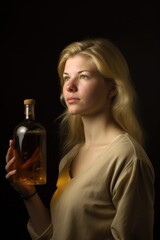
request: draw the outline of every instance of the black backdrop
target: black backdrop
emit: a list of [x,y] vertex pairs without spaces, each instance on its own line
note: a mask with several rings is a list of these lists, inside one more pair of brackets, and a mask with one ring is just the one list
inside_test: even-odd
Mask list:
[[48,183],[44,186],[39,186],[38,190],[45,204],[49,206],[49,202],[55,187],[57,175],[59,157],[60,153],[58,141],[58,124],[55,120],[63,109],[59,100],[59,86],[57,72],[57,65],[58,55],[65,45],[73,41],[82,39],[86,37],[106,37],[113,41],[121,50],[127,59],[139,98],[139,110],[144,129],[146,134],[147,140],[146,150],[154,166],[156,175],[155,187],[156,191],[154,240],[160,239],[160,232],[158,227],[159,215],[159,209],[158,204],[160,200],[158,196],[159,184],[159,124],[160,116],[159,112],[160,106],[160,99],[158,82],[160,78],[159,67],[160,67],[159,60],[159,35],[158,6],[154,2],[139,4],[131,3],[125,4],[113,2],[109,4],[102,5],[100,1],[97,3],[86,3],[78,2],[68,5],[68,3],[54,4],[46,6],[38,1],[32,1],[32,3],[8,3],[5,0],[0,9],[0,112],[0,179],[1,193],[0,197],[1,217],[1,227],[4,238],[8,240],[12,238],[24,240],[30,240],[26,227],[28,216],[24,206],[16,193],[5,179],[5,156],[8,145],[8,141],[12,136],[13,127],[23,118],[23,99],[28,98],[35,98],[36,102],[36,118],[42,122],[46,127],[48,135]]

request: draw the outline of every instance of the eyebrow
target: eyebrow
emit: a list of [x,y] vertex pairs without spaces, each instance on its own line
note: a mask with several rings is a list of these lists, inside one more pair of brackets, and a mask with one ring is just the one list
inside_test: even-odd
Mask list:
[[[77,73],[79,74],[83,72],[92,72],[88,70],[82,70]],[[69,75],[69,74],[65,72],[62,74],[68,75]]]

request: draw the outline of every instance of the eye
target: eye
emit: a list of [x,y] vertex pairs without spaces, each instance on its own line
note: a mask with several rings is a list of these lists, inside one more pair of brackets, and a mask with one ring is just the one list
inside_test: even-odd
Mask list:
[[64,76],[63,79],[64,82],[68,81],[70,78],[69,76]]
[[88,79],[88,76],[84,74],[81,74],[80,77],[80,79]]

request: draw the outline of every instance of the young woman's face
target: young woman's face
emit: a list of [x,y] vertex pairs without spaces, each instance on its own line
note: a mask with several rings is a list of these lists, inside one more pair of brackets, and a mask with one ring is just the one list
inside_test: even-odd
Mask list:
[[94,114],[94,115],[106,110],[110,101],[110,92],[113,87],[111,83],[105,81],[98,71],[98,70],[94,62],[89,58],[85,56],[79,55],[74,56],[68,59],[65,65],[63,76],[64,82],[63,91],[64,99],[66,103],[69,113],[75,115],[79,115],[84,116]]

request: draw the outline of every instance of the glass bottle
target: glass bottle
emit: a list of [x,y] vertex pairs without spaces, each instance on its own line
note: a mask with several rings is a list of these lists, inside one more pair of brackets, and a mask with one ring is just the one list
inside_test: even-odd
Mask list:
[[24,120],[19,123],[14,129],[13,131],[14,149],[14,153],[16,158],[15,165],[17,172],[15,177],[15,181],[23,182],[23,184],[32,185],[39,185],[46,184],[47,178],[46,163],[47,165],[47,148],[46,143],[47,139],[46,130],[44,126],[40,123],[35,120],[35,99],[24,99]]

